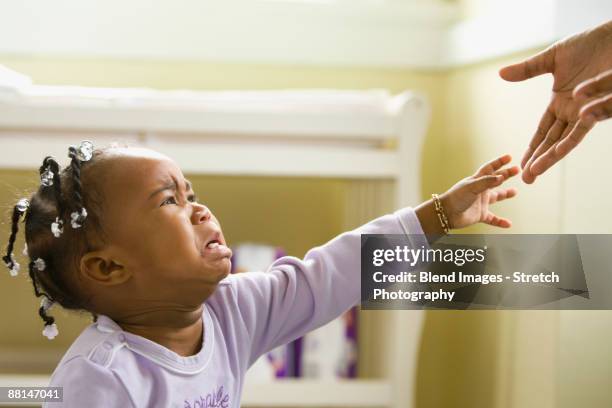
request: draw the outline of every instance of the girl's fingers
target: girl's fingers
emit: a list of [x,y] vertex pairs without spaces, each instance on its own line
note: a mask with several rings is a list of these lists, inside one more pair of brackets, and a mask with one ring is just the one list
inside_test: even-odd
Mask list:
[[491,212],[489,212],[483,221],[486,224],[502,228],[510,228],[512,224],[510,220],[505,218],[496,216],[496,215]]
[[551,127],[556,121],[556,117],[554,113],[549,109],[547,109],[544,114],[541,118],[535,133],[532,138],[526,151],[521,161],[521,168],[523,169],[529,161],[535,151],[544,139],[548,133]]
[[508,168],[500,170],[499,170],[493,173],[495,175],[499,175],[503,176],[504,180],[504,181],[518,174],[519,170],[518,166],[513,166]]
[[518,191],[514,188],[509,188],[505,189],[501,189],[491,192],[489,199],[489,204],[493,204],[513,197],[517,195]]
[[512,159],[511,155],[507,154],[496,158],[482,165],[478,170],[475,175],[477,177],[491,174],[502,167],[506,164],[510,163]]
[[504,180],[503,175],[486,175],[474,179],[471,181],[470,186],[471,189],[474,194],[479,194],[489,189],[497,186],[501,184]]
[[489,189],[497,186],[501,184],[510,178],[518,174],[519,170],[517,166],[514,166],[509,168],[495,171],[493,174],[484,175],[479,177],[476,177],[472,180],[471,185],[472,191],[477,194],[479,194]]
[[612,92],[589,103],[582,107],[579,114],[581,118],[588,123],[592,123],[596,121],[601,121],[612,117]]

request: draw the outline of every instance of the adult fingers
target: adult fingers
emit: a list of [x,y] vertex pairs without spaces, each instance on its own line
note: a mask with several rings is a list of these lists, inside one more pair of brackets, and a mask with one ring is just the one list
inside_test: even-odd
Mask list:
[[573,92],[573,97],[576,99],[584,99],[597,96],[603,94],[608,94],[612,92],[612,69],[605,71],[592,78],[582,82],[576,86]]
[[533,178],[534,178],[542,174],[551,167],[558,162],[561,158],[556,151],[555,145],[529,165],[529,170]]
[[545,138],[535,150],[526,164],[523,169],[522,178],[525,183],[530,184],[534,182],[537,174],[533,172],[533,163],[543,154],[549,150],[551,146],[555,144],[560,137],[561,133],[567,128],[566,123],[562,121],[556,120],[552,127],[550,129]]
[[544,139],[555,122],[557,118],[549,106],[541,118],[535,133],[532,138],[526,151],[521,161],[521,168],[524,169],[529,160],[532,156],[534,152]]
[[483,221],[486,224],[502,228],[510,228],[512,224],[510,220],[506,218],[500,217],[499,217],[491,212],[488,212],[488,213]]
[[579,115],[580,115],[580,118],[587,122],[601,121],[612,117],[612,90],[609,94],[590,102],[581,108]]
[[525,167],[523,170],[521,177],[523,181],[527,184],[531,184],[535,181],[536,177],[532,172],[531,173],[530,167]]
[[489,175],[493,173],[500,168],[506,164],[510,163],[512,159],[511,155],[505,154],[494,159],[482,165],[478,170],[475,175],[477,177],[485,175]]
[[489,204],[493,204],[513,197],[516,196],[518,192],[516,188],[507,188],[505,189],[499,189],[492,192],[491,193],[489,199]]
[[532,155],[531,159],[525,166],[529,166],[543,154],[549,150],[551,146],[555,144],[561,137],[565,132],[565,134],[569,133],[568,124],[567,122],[560,120],[556,120],[552,126],[544,139],[536,149]]
[[521,62],[504,67],[499,71],[499,75],[505,80],[513,82],[526,80],[527,79],[544,74],[553,72],[554,68],[554,47],[549,47],[549,48]]
[[579,120],[571,129],[567,136],[562,138],[558,143],[550,148],[547,152],[542,155],[535,161],[531,164],[530,169],[531,173],[535,176],[542,174],[555,164],[562,159],[582,141],[593,125]]

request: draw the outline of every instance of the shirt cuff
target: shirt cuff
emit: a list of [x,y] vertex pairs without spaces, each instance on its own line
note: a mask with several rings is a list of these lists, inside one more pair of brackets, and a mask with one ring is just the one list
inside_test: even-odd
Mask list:
[[419,220],[413,208],[409,207],[405,207],[394,212],[398,219],[413,248],[418,248],[423,247],[426,249],[430,248],[427,238],[425,235]]

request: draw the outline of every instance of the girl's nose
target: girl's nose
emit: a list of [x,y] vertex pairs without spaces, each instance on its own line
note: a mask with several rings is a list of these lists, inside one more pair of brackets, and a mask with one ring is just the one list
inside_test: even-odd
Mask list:
[[192,219],[192,223],[196,224],[200,224],[205,222],[209,220],[212,215],[210,211],[207,207],[203,205],[198,203],[194,203],[193,205]]

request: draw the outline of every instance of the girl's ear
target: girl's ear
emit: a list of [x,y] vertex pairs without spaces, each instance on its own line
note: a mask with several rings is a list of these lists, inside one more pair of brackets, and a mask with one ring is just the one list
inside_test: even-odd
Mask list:
[[111,286],[123,283],[131,277],[131,273],[119,262],[108,254],[105,250],[89,252],[82,256],[80,263],[80,272],[83,277],[98,284]]

